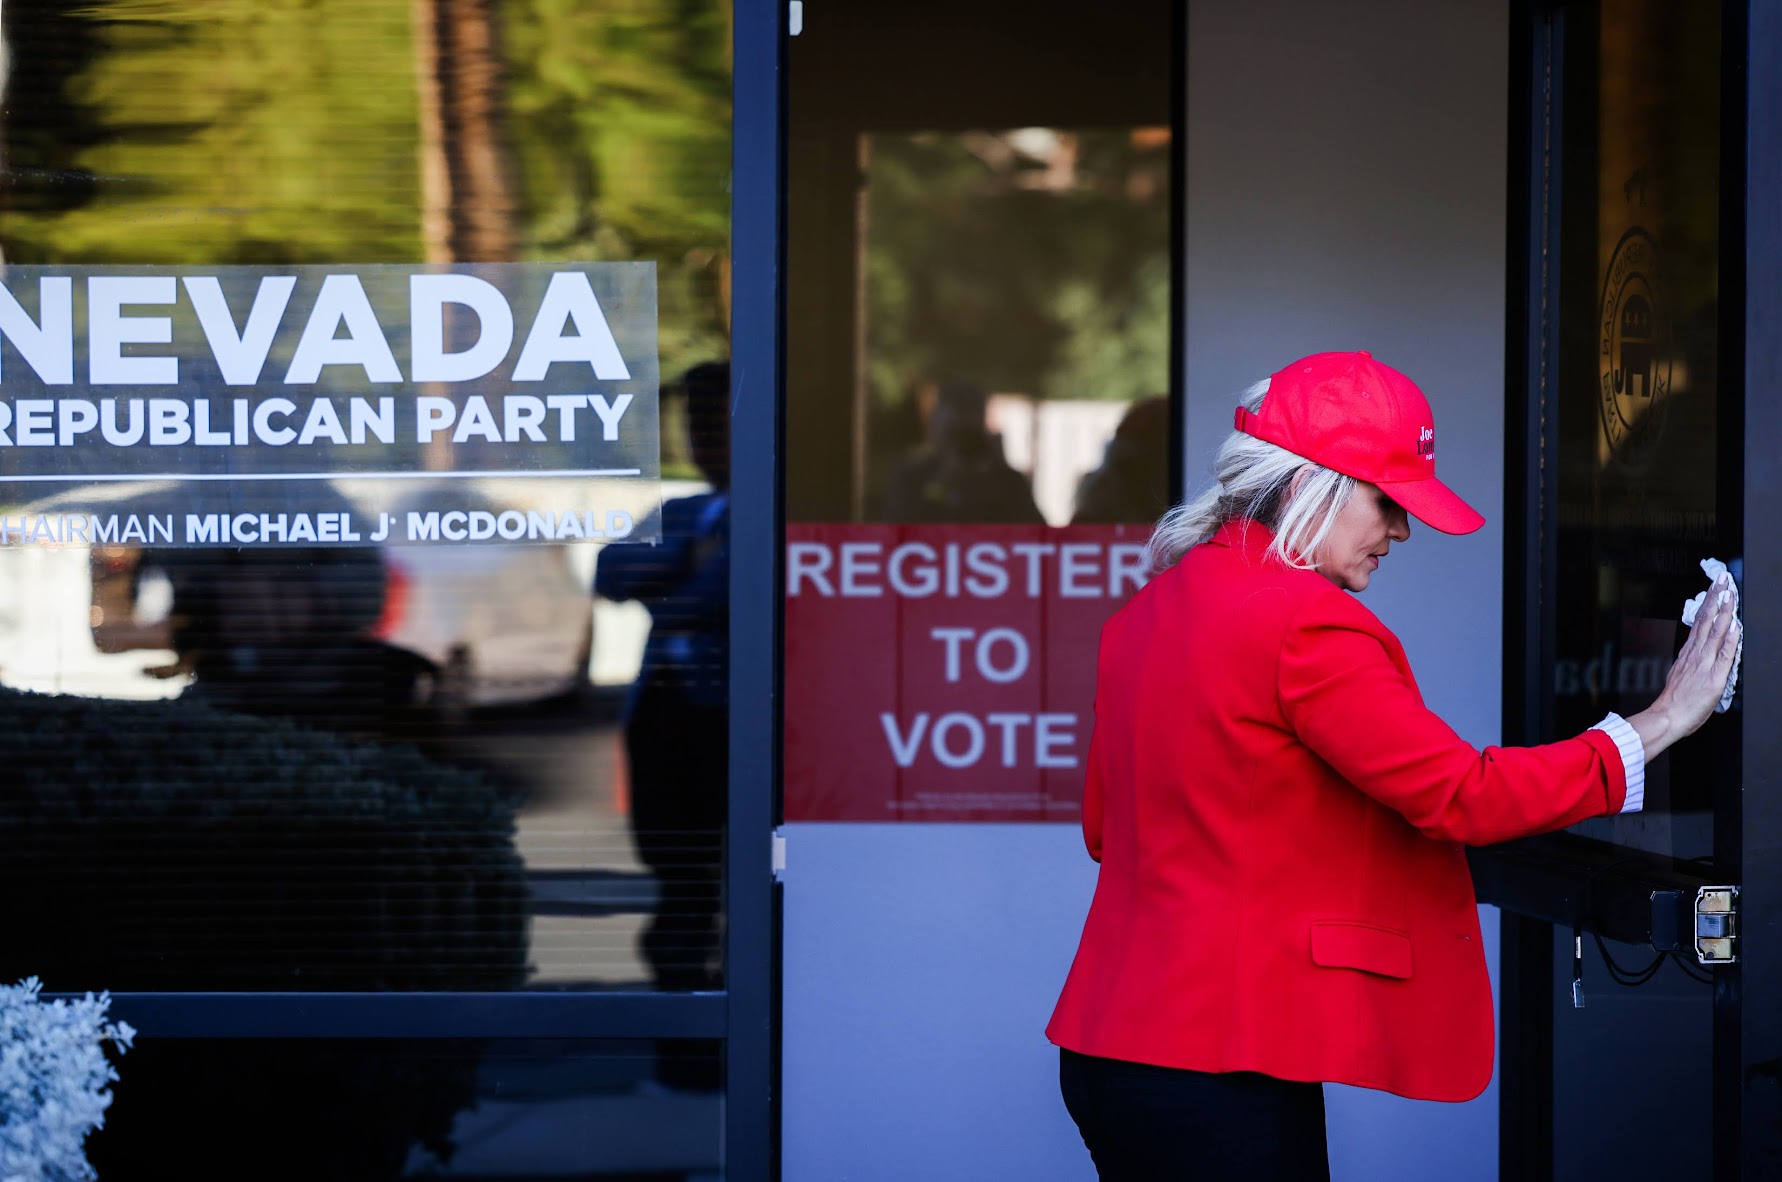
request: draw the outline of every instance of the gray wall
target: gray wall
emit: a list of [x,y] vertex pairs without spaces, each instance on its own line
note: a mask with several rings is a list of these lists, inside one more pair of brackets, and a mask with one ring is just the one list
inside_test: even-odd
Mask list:
[[1042,1033],[1071,960],[1096,878],[1075,825],[798,824],[787,827],[783,1044],[784,1182],[1015,1182],[1085,1182],[1095,1173],[1058,1095],[1056,1053]]
[[[1451,540],[1424,530],[1378,574],[1365,601],[1402,636],[1429,702],[1473,743],[1496,742],[1499,728],[1504,225],[1507,8],[1500,0],[1453,0],[1438,6],[1403,0],[1195,0],[1189,17],[1188,470],[1200,474],[1230,424],[1234,392],[1303,353],[1364,347],[1421,382],[1437,411],[1441,474],[1494,521],[1477,536]],[[788,1182],[860,1182],[1005,1178],[1044,1182],[1092,1179],[1094,1173],[1057,1096],[1055,1055],[1042,1036],[1093,889],[1094,872],[1073,826],[801,824],[787,829],[784,1061],[784,1175]],[[1337,1180],[1483,1182],[1496,1176],[1495,1090],[1468,1106],[1418,1103],[1351,1089],[1329,1089],[1333,1168]],[[1495,950],[1495,915],[1485,915],[1487,948]]]
[[[1439,473],[1489,518],[1484,531],[1451,539],[1424,527],[1378,571],[1363,601],[1401,636],[1428,703],[1475,745],[1497,742],[1500,728],[1504,317],[1508,6],[1497,0],[1378,0],[1337,4],[1315,0],[1197,0],[1190,8],[1188,185],[1188,472],[1197,483],[1230,427],[1236,392],[1300,355],[1323,350],[1366,349],[1410,375],[1427,392],[1436,413]],[[1467,1106],[1420,1103],[1351,1088],[1326,1088],[1333,1174],[1338,1179],[1484,1181],[1496,1177],[1496,1084]],[[1496,916],[1486,908],[1486,944],[1495,961]]]

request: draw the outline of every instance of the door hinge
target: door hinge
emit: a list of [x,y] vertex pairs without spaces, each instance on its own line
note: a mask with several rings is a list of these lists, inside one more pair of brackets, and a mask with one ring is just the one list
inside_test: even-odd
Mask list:
[[786,862],[786,847],[785,838],[782,832],[776,828],[771,835],[771,870],[774,881],[778,882],[783,881]]
[[1695,898],[1695,950],[1699,963],[1709,966],[1731,964],[1737,961],[1738,886],[1706,886],[1698,889]]

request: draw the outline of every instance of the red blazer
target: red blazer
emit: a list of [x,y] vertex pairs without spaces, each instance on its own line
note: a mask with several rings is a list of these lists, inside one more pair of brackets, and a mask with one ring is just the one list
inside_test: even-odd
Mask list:
[[1211,1072],[1248,1070],[1290,1080],[1342,1082],[1418,1098],[1458,1101],[1478,1095],[1490,1080],[1494,1041],[1490,989],[1464,847],[1548,831],[1621,809],[1626,792],[1623,762],[1613,739],[1600,731],[1543,747],[1475,750],[1424,705],[1398,639],[1355,599],[1315,572],[1294,570],[1265,556],[1269,530],[1232,524],[1152,581],[1103,629],[1083,813],[1087,848],[1102,866],[1080,947],[1046,1034],[1055,1044],[1088,1055]]

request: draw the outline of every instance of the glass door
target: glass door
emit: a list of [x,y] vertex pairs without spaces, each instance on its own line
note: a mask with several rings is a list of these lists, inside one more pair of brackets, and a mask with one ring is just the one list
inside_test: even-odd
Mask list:
[[[1746,576],[1768,539],[1747,476],[1771,465],[1758,433],[1774,424],[1748,393],[1746,183],[1746,138],[1748,30],[1744,5],[1602,0],[1522,7],[1517,20],[1516,128],[1523,135],[1511,261],[1526,302],[1512,341],[1506,572],[1506,742],[1542,742],[1580,732],[1611,711],[1628,716],[1653,702],[1686,632],[1681,611],[1722,563],[1749,594],[1744,615],[1763,617],[1773,589]],[[1504,906],[1501,1166],[1505,1178],[1766,1176],[1751,1166],[1775,1152],[1773,1120],[1758,1128],[1739,1117],[1749,1075],[1746,1016],[1777,984],[1748,966],[1753,897],[1742,882],[1768,816],[1752,807],[1744,768],[1774,745],[1743,688],[1724,714],[1648,766],[1643,809],[1475,855],[1480,898]],[[1607,1127],[1658,1129],[1652,1136],[1597,1136]]]

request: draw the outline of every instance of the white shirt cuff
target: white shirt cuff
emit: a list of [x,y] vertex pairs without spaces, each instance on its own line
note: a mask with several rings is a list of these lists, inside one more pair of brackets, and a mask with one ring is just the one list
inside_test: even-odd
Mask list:
[[1643,808],[1645,784],[1645,755],[1642,741],[1634,727],[1619,715],[1612,712],[1590,729],[1605,732],[1614,741],[1620,754],[1624,770],[1626,787],[1625,803],[1620,813],[1640,812]]

